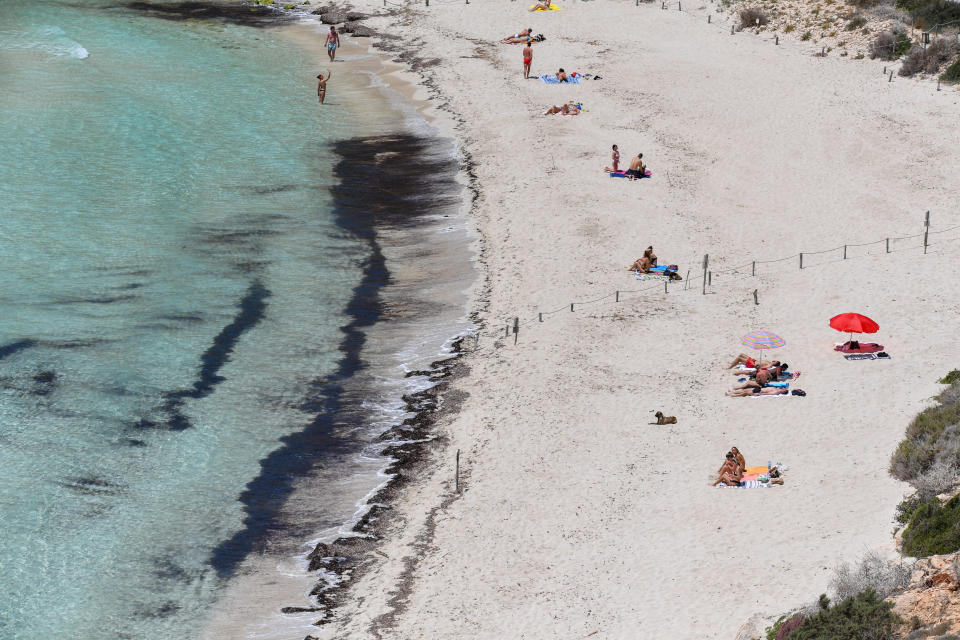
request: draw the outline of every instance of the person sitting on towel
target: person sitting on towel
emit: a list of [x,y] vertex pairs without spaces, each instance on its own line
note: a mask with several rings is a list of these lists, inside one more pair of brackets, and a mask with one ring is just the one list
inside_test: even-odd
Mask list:
[[729,486],[738,486],[742,477],[743,471],[733,454],[729,452],[726,455],[726,460],[718,471],[718,479],[713,484],[714,487],[722,483]]
[[746,470],[746,466],[744,457],[736,446],[731,447],[730,453],[733,454],[734,458],[742,470]]
[[643,154],[639,152],[636,157],[632,159],[629,169],[624,174],[630,179],[637,179],[642,178],[645,174],[645,167],[642,161]]
[[740,386],[734,387],[733,391],[752,389],[761,389],[774,379],[770,369],[761,368],[757,372],[755,379],[749,379]]
[[557,79],[559,83],[569,82],[569,78],[563,68],[560,68],[558,72],[555,74]]
[[634,262],[627,270],[638,271],[641,273],[650,273],[653,267],[657,267],[657,257],[653,252],[652,246],[649,246],[644,252],[643,256]]
[[789,389],[785,388],[751,386],[746,388],[739,388],[726,392],[726,395],[732,397],[746,397],[752,395],[759,395],[768,396],[789,394]]

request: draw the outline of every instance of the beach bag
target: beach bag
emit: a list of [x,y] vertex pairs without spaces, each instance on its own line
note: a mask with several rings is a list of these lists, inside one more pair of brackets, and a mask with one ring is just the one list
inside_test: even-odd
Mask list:
[[806,396],[806,392],[800,389],[795,389],[793,390],[792,390],[791,394],[795,396]]

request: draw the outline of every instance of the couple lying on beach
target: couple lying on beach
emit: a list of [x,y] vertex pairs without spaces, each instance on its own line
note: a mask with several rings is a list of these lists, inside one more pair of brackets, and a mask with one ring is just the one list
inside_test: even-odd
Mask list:
[[571,101],[562,105],[555,105],[548,109],[544,114],[545,115],[561,114],[562,115],[573,115],[571,116],[579,115],[583,108],[581,103],[576,103]]
[[[782,378],[791,378],[792,374],[787,371],[788,365],[777,360],[760,362],[758,368],[756,361],[744,354],[740,354],[728,368],[732,368],[738,364],[743,364],[749,369],[756,368],[756,374],[748,374],[748,379],[742,384],[727,392],[726,395],[733,397],[743,397],[753,395],[784,395],[790,393],[789,389],[785,386],[770,386],[776,383]],[[745,372],[741,370],[733,373],[739,374]]]

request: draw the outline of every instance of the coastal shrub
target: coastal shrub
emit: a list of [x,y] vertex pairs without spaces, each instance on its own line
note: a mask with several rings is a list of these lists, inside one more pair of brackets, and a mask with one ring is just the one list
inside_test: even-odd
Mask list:
[[867,23],[867,19],[864,15],[856,14],[851,17],[847,23],[846,28],[847,31],[854,31],[859,28],[863,27]]
[[941,76],[942,81],[954,83],[960,82],[960,58],[959,58],[949,66]]
[[795,25],[789,24],[787,25],[786,25],[784,29],[784,33],[789,33],[795,30]]
[[938,381],[941,384],[952,384],[960,379],[960,370],[954,369]]
[[904,59],[899,72],[899,76],[911,76],[922,72],[930,74],[936,73],[942,65],[954,58],[958,51],[956,40],[947,38],[936,38],[925,48],[918,46],[914,46]]
[[869,52],[871,59],[895,60],[909,50],[912,45],[912,41],[909,37],[902,29],[895,28],[879,34],[871,43],[869,47]]
[[881,599],[909,585],[912,571],[908,565],[890,562],[884,555],[877,551],[870,551],[858,562],[851,564],[843,562],[836,567],[830,585],[839,600],[850,598],[868,589],[873,589]]
[[951,553],[960,549],[960,495],[941,505],[936,499],[923,502],[913,511],[902,537],[903,550],[905,554],[917,557]]
[[902,500],[897,506],[895,520],[901,525],[906,525],[919,506],[930,499],[920,496],[919,493],[915,493]]
[[940,463],[950,468],[957,468],[960,464],[960,380],[946,387],[937,397],[937,404],[922,411],[911,421],[906,430],[905,438],[898,446],[891,459],[890,472],[900,480],[912,481],[930,470],[935,464]]
[[906,10],[916,22],[918,27],[924,30],[932,30],[937,25],[943,25],[960,20],[960,4],[951,0],[898,0],[897,7]]
[[812,35],[812,34],[808,29],[801,37],[801,41],[807,41],[811,39]]
[[739,14],[740,20],[740,30],[756,25],[758,19],[760,25],[765,25],[769,23],[769,18],[767,14],[759,8],[753,7],[749,7],[741,10]]
[[823,594],[820,599],[820,611],[804,620],[803,624],[789,635],[789,640],[893,640],[897,637],[895,630],[902,621],[900,617],[892,611],[893,603],[886,602],[872,589],[868,589],[854,596],[844,599],[838,604],[831,606],[830,600]]
[[784,640],[788,638],[792,632],[798,628],[802,624],[804,619],[801,614],[788,614],[781,616],[772,626],[765,628],[766,636],[766,640]]

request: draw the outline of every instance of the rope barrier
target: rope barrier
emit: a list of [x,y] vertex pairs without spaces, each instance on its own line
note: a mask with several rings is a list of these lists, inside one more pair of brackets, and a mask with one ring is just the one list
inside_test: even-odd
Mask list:
[[[552,310],[539,312],[520,323],[516,315],[499,320],[505,327],[504,331],[496,330],[485,332],[478,331],[473,333],[475,345],[471,352],[476,353],[493,352],[500,348],[500,340],[510,336],[511,330],[515,334],[519,333],[519,328],[542,322],[543,316],[549,316],[565,311],[575,311],[577,307],[595,305],[611,298],[619,302],[622,295],[638,295],[658,290],[663,286],[667,288],[672,281],[678,285],[680,281],[658,280],[657,283],[635,289],[621,289],[594,299],[582,301],[574,301]],[[807,256],[820,254],[852,248],[868,246],[884,243],[890,240],[905,240],[917,238],[932,234],[941,234],[960,229],[960,225],[955,225],[941,230],[907,236],[886,238],[880,240],[864,243],[843,245],[833,248],[823,250],[793,254],[779,259],[749,262],[742,265],[708,272],[710,275],[724,273],[734,273],[741,269],[759,264],[773,264],[794,259],[801,255]],[[685,279],[683,287],[678,289],[680,292],[697,290],[688,285],[704,281],[703,274]],[[482,348],[478,345],[480,337],[491,337],[496,338],[492,344]],[[953,238],[941,239],[937,245],[960,240],[960,235]],[[933,244],[928,241],[916,247],[925,249]]]

